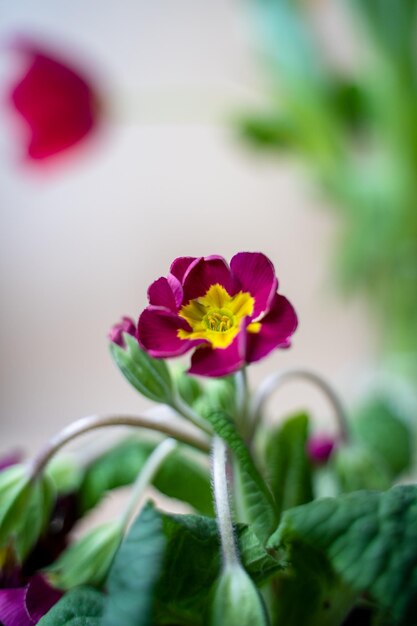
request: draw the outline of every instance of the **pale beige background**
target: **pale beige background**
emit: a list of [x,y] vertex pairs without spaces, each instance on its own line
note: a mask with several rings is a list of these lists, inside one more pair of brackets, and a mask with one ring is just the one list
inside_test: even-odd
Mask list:
[[[235,113],[261,100],[263,84],[243,18],[244,3],[223,0],[81,1],[0,0],[0,34],[3,41],[18,31],[67,45],[63,49],[93,70],[98,67],[109,93],[113,92],[112,121],[105,138],[75,159],[44,174],[21,164],[13,120],[3,103],[0,115],[1,410],[0,452],[18,444],[32,452],[44,439],[75,418],[96,412],[137,411],[149,404],[128,387],[108,357],[106,330],[123,313],[136,317],[146,303],[146,288],[153,279],[166,273],[171,260],[178,255],[222,254],[229,259],[237,250],[262,250],[274,260],[283,292],[293,301],[301,321],[291,351],[278,352],[252,370],[254,383],[273,368],[299,365],[316,369],[332,380],[348,403],[359,373],[368,361],[373,339],[360,303],[338,299],[331,287],[331,247],[338,224],[293,163],[256,156],[238,142],[228,123]],[[274,401],[275,412],[314,403],[319,419],[326,411],[317,394],[295,386]],[[338,21],[321,4],[318,22],[336,42]],[[2,103],[12,70],[10,56],[2,49],[0,83]]]

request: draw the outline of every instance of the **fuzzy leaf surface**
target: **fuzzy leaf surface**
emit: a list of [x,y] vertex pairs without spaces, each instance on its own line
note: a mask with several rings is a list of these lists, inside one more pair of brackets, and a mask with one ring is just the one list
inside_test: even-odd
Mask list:
[[358,592],[367,592],[395,624],[411,626],[416,624],[417,602],[417,486],[399,486],[384,492],[361,491],[342,495],[336,498],[325,498],[287,511],[278,529],[269,542],[270,547],[291,550],[294,545],[298,551],[305,549],[320,555],[342,582]]

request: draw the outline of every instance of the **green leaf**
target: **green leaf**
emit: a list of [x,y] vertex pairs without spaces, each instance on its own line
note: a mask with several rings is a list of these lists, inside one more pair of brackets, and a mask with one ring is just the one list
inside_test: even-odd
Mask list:
[[110,344],[110,350],[114,360],[126,378],[136,390],[146,397],[156,402],[165,403],[172,406],[173,398],[173,386],[169,370],[164,360],[160,359],[154,359],[141,349],[136,339],[126,333],[123,334],[126,345],[125,349],[113,343]]
[[362,407],[352,425],[354,434],[361,444],[370,449],[388,469],[393,479],[410,468],[412,461],[412,443],[413,433],[406,423],[396,412],[393,407],[388,401],[381,398],[377,398]]
[[313,499],[312,479],[311,468],[306,453],[306,444],[308,436],[308,416],[302,413],[285,421],[283,425],[267,433],[266,460],[267,476],[279,513],[287,509],[307,502]]
[[22,561],[29,553],[47,526],[55,500],[56,492],[55,486],[47,473],[37,478],[30,488],[30,493],[26,503],[21,523],[15,533],[15,540],[16,552]]
[[236,477],[239,482],[240,491],[242,502],[237,504],[242,510],[243,522],[251,524],[255,533],[262,542],[266,542],[277,522],[277,514],[274,502],[269,489],[255,465],[248,449],[243,440],[237,432],[235,426],[223,411],[216,411],[206,416],[216,434],[224,440],[233,452],[236,460],[237,475]]
[[417,607],[417,486],[398,486],[386,492],[362,491],[312,502],[286,512],[278,529],[269,542],[270,547],[290,550],[295,545],[303,553],[304,549],[322,556],[323,563],[327,562],[335,574],[347,585],[358,592],[367,592],[382,609],[388,612],[393,622],[401,624],[414,624]]
[[341,490],[346,492],[364,489],[372,489],[383,490],[391,487],[391,481],[389,471],[381,458],[373,453],[370,449],[362,445],[354,444],[340,447],[333,455],[332,462]]
[[[98,458],[87,468],[78,492],[80,508],[83,513],[95,506],[109,490],[133,483],[148,458],[158,443],[133,437],[125,440]],[[169,497],[176,498],[188,503],[200,512],[209,515],[213,514],[212,498],[209,474],[206,468],[184,447],[179,446],[166,460],[154,478],[153,483],[156,488]]]
[[0,547],[8,543],[12,537],[19,558],[23,559],[28,553],[36,542],[47,523],[54,499],[54,489],[48,476],[42,476],[33,481],[29,480],[28,468],[24,465],[15,465],[0,473]]
[[[98,592],[87,587],[79,587],[65,594],[59,602],[53,606],[47,614],[41,618],[37,625],[41,626],[101,626],[101,615],[104,602],[104,596]],[[116,621],[114,625],[120,623]]]
[[63,589],[70,589],[74,587],[83,585],[100,586],[104,582],[116,552],[122,540],[122,529],[119,521],[113,521],[101,525],[93,529],[78,541],[70,545],[48,569],[48,577],[53,585]]
[[258,114],[246,117],[240,120],[239,131],[243,138],[250,141],[256,147],[265,149],[266,148],[282,151],[292,147],[295,139],[294,134],[294,129],[288,121],[277,113],[265,113],[264,115]]
[[[220,546],[216,520],[202,516],[190,515],[165,515],[163,519],[164,533],[167,539],[167,545],[162,576],[158,584],[156,594],[156,623],[183,623],[202,624],[203,615],[207,608],[208,593],[218,577],[221,567]],[[250,527],[238,525],[236,529],[239,551],[243,565],[255,583],[260,584],[272,577],[280,568],[279,564],[264,548]]]
[[107,580],[108,595],[106,599],[101,626],[114,626],[119,623],[125,626],[151,626],[151,613],[155,586],[161,574],[161,567],[166,543],[162,530],[162,520],[160,515],[151,505],[147,505],[132,525],[115,558]]
[[190,406],[194,404],[203,392],[200,382],[193,376],[187,374],[183,367],[176,367],[172,369],[173,379],[178,392],[181,398]]

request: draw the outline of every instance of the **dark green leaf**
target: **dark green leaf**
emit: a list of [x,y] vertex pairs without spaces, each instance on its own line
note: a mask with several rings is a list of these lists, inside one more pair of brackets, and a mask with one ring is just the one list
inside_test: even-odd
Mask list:
[[172,405],[173,393],[172,382],[169,370],[164,360],[152,358],[140,348],[138,342],[131,336],[125,333],[124,338],[126,345],[125,349],[113,343],[110,344],[110,350],[113,358],[121,371],[134,388],[146,397],[154,401]]
[[108,577],[107,583],[108,595],[105,602],[101,626],[114,626],[118,624],[125,626],[150,626],[155,586],[161,574],[161,567],[166,543],[162,529],[162,520],[160,515],[151,505],[147,505],[132,525],[115,558]]
[[[133,483],[147,459],[155,448],[157,443],[132,437],[122,442],[98,458],[87,468],[78,493],[80,508],[83,513],[96,505],[107,491]],[[212,499],[209,474],[206,468],[193,457],[185,447],[178,447],[166,460],[154,478],[153,485],[167,496],[182,500],[190,504],[201,513],[209,515],[213,514]]]
[[[104,601],[104,597],[98,592],[92,589],[85,587],[79,587],[65,594],[61,600],[53,606],[51,610],[38,622],[39,626],[101,626],[101,615]],[[116,621],[113,626],[120,623]]]
[[381,608],[388,612],[395,623],[404,624],[415,624],[417,605],[417,486],[398,486],[386,492],[368,492],[364,491],[347,494],[334,498],[322,499],[288,511],[284,515],[282,523],[270,541],[270,546],[291,551],[291,546],[297,546],[302,559],[304,549],[322,556],[323,562],[327,561],[333,571],[346,584],[358,592],[367,592]]
[[[209,591],[220,573],[220,547],[216,520],[207,517],[191,515],[165,515],[163,519],[165,535],[167,539],[167,547],[162,577],[157,588],[156,616],[161,623],[201,624],[207,606]],[[239,550],[244,567],[255,582],[260,584],[272,576],[280,567],[276,560],[269,555],[250,528],[239,525],[236,529],[237,533]]]
[[353,431],[359,441],[373,452],[387,466],[393,479],[410,468],[412,461],[412,448],[411,444],[413,433],[406,423],[396,412],[391,404],[383,399],[375,399],[361,409],[353,423]]
[[237,432],[235,426],[223,411],[216,411],[206,416],[216,434],[224,440],[233,452],[236,460],[237,476],[239,483],[242,500],[241,513],[243,517],[242,521],[251,524],[254,531],[262,542],[266,542],[277,522],[277,514],[274,502],[270,492],[261,475],[255,465],[248,449],[243,440]]
[[285,423],[267,434],[266,460],[267,476],[279,513],[287,509],[307,502],[313,499],[311,468],[306,453],[306,444],[308,436],[308,417],[304,414],[299,414],[285,421]]

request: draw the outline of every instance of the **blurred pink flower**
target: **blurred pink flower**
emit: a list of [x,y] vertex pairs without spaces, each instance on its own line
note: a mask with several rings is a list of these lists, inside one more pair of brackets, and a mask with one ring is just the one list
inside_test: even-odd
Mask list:
[[14,45],[14,50],[25,55],[28,60],[28,66],[23,75],[17,78],[10,95],[11,102],[26,122],[30,131],[27,147],[27,157],[32,160],[44,160],[73,146],[92,133],[100,119],[100,102],[94,87],[79,72],[32,43],[19,42]]
[[0,589],[0,622],[5,626],[34,626],[50,609],[62,596],[62,592],[50,586],[44,578],[40,575],[36,575],[30,579],[26,586],[16,588]]
[[311,436],[307,443],[307,453],[311,462],[317,465],[325,464],[329,459],[335,447],[336,443],[335,439],[325,434],[320,434]]

